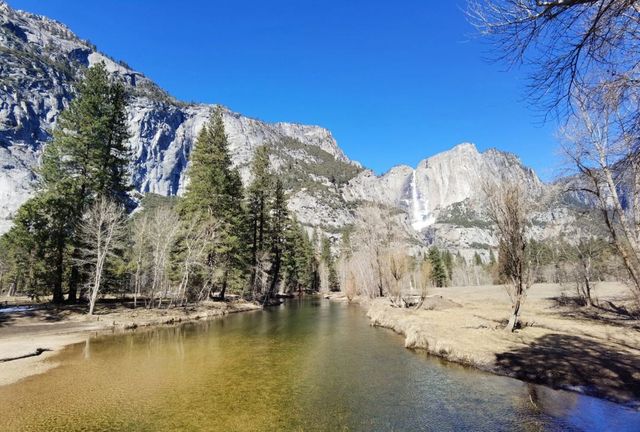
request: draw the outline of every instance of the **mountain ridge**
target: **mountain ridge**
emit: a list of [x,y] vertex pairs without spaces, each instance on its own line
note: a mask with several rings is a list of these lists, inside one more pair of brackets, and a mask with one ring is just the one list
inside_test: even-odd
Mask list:
[[[138,193],[154,192],[164,195],[179,195],[183,190],[190,153],[198,133],[215,105],[181,102],[141,73],[99,51],[90,42],[81,39],[61,22],[27,12],[13,10],[6,2],[0,1],[0,181],[0,232],[7,231],[14,211],[32,194],[38,159],[59,114],[73,96],[75,82],[86,68],[102,61],[113,78],[122,81],[129,90],[128,121],[131,137],[128,143],[133,156],[131,167],[132,183]],[[414,235],[426,243],[439,242],[447,247],[467,249],[480,238],[488,244],[489,234],[471,235],[475,240],[456,244],[454,237],[439,234],[438,217],[451,206],[469,200],[473,208],[477,207],[481,172],[522,181],[532,190],[541,191],[548,186],[515,155],[491,148],[480,153],[474,144],[466,142],[421,160],[416,167],[398,164],[379,176],[347,156],[328,129],[319,126],[284,122],[269,123],[223,108],[223,116],[233,162],[239,169],[245,185],[250,179],[249,165],[255,150],[260,145],[270,145],[272,165],[286,181],[289,193],[289,207],[303,224],[311,228],[316,227],[334,236],[355,222],[355,208],[364,203],[392,206],[406,212],[407,224],[414,227]],[[454,227],[457,235],[470,227]]]

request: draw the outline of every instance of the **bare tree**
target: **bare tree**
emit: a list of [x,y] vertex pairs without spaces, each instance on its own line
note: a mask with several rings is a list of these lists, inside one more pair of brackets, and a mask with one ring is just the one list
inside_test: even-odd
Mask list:
[[182,233],[180,243],[181,249],[180,271],[181,269],[181,280],[175,297],[172,301],[176,300],[180,306],[184,305],[187,299],[188,290],[193,273],[199,268],[206,268],[208,256],[208,251],[217,233],[217,225],[213,221],[209,223],[194,219],[182,224]]
[[345,290],[347,287],[351,290],[346,294],[350,294],[352,298],[359,294],[369,298],[373,298],[379,295],[379,290],[378,285],[379,281],[375,266],[375,256],[371,251],[361,250],[352,255],[349,259],[345,261],[342,270],[345,282]]
[[533,64],[536,71],[532,77],[532,92],[550,108],[568,106],[569,120],[565,132],[569,145],[565,145],[565,151],[583,178],[582,191],[591,195],[607,226],[616,250],[626,267],[636,298],[640,300],[640,128],[640,0],[469,0],[469,16],[483,34],[490,36],[499,48],[499,59],[506,59],[516,63],[528,62]]
[[350,302],[357,296],[358,292],[356,281],[354,274],[350,270],[343,273],[344,276],[341,280],[341,284],[340,285],[347,298]]
[[150,239],[151,263],[151,285],[147,303],[147,307],[150,308],[154,305],[156,294],[158,297],[158,308],[162,303],[162,299],[168,290],[168,270],[170,262],[170,253],[175,244],[176,238],[178,234],[180,226],[178,214],[171,208],[167,207],[160,207],[154,210],[151,216],[149,229]]
[[405,232],[400,221],[393,212],[384,207],[368,206],[359,209],[354,230],[349,236],[349,246],[347,251],[343,248],[338,264],[340,279],[340,286],[350,300],[359,294],[371,298],[388,296],[393,304],[400,307],[408,307],[417,303],[421,304],[426,290],[426,284],[423,285],[419,270],[414,264],[415,260],[408,252],[409,246]]
[[[356,229],[352,237],[353,252],[354,258],[352,262],[357,269],[356,274],[362,279],[373,279],[371,287],[363,287],[371,297],[377,296],[381,297],[385,295],[385,278],[384,271],[386,266],[385,259],[391,245],[401,240],[402,230],[392,213],[387,208],[372,206],[368,206],[360,209],[357,215]],[[370,289],[375,286],[375,290]]]
[[92,269],[92,276],[90,280],[89,316],[93,314],[96,302],[101,285],[105,266],[109,257],[113,255],[113,251],[122,237],[126,223],[123,210],[118,204],[105,198],[101,197],[91,206],[84,217],[79,230],[82,247],[81,246],[78,261],[84,265],[88,264]]
[[574,252],[577,259],[575,270],[576,289],[579,297],[583,299],[587,306],[591,307],[595,305],[593,295],[595,283],[594,271],[595,263],[603,254],[603,243],[599,242],[594,239],[580,239],[578,243],[574,246]]
[[430,281],[432,280],[432,270],[430,262],[426,259],[421,261],[417,261],[411,275],[411,283],[413,291],[418,292],[418,299],[413,306],[417,309],[421,308],[427,296],[430,285]]
[[[640,0],[469,0],[468,13],[473,24],[493,41],[498,49],[497,60],[505,60],[514,64],[526,63],[533,66],[534,71],[531,80],[531,95],[548,109],[568,107],[572,108],[572,96],[576,93],[592,94],[598,92],[606,93],[613,90],[620,95],[620,103],[637,98],[640,82]],[[638,127],[638,111],[628,113],[627,121]]]
[[400,244],[390,248],[386,253],[383,262],[382,272],[385,277],[386,285],[389,298],[394,305],[400,307],[407,307],[408,303],[405,298],[410,286],[410,258],[404,249]]
[[530,252],[528,234],[528,214],[532,210],[527,198],[523,187],[517,183],[502,180],[498,182],[486,181],[483,187],[486,196],[487,210],[489,216],[495,226],[499,245],[499,261],[501,273],[510,281],[506,286],[512,305],[512,312],[506,329],[513,332],[518,325],[520,313],[528,291],[533,283],[533,276],[535,272],[534,264]]
[[561,237],[558,241],[553,244],[551,250],[558,250],[553,259],[556,268],[555,281],[561,283],[567,281],[575,283],[576,293],[581,304],[591,307],[596,305],[596,300],[594,296],[594,290],[598,282],[602,280],[606,272],[606,263],[611,262],[611,249],[610,238],[607,234],[606,229],[598,214],[590,209],[580,212],[574,222],[575,231],[570,238]]
[[431,285],[431,263],[427,260],[416,259],[408,254],[406,244],[398,243],[394,247],[390,247],[385,261],[386,266],[383,270],[387,280],[387,289],[389,298],[393,304],[397,307],[407,308],[412,307],[417,309],[421,307],[428,293],[428,289]]
[[564,151],[573,165],[577,167],[580,177],[578,183],[572,188],[591,197],[594,206],[602,216],[611,240],[627,271],[636,299],[640,301],[640,155],[638,151],[638,139],[634,133],[628,133],[623,120],[619,115],[617,106],[603,105],[599,102],[584,96],[578,96],[574,98],[577,111],[563,132],[565,139]]
[[252,274],[253,278],[251,286],[251,297],[255,300],[264,299],[269,288],[269,279],[271,272],[271,258],[269,252],[265,250],[257,251],[253,270]]
[[150,248],[149,229],[149,216],[145,213],[133,221],[131,234],[132,236],[132,254],[134,269],[133,280],[134,302],[134,308],[137,307],[137,300],[141,293],[145,278],[148,265],[148,256]]

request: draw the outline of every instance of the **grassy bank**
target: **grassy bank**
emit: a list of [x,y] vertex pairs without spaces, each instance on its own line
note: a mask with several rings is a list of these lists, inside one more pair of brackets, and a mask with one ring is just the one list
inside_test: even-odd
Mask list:
[[533,287],[527,299],[522,316],[524,327],[511,334],[503,329],[510,310],[510,303],[504,288],[499,286],[436,288],[420,310],[395,308],[385,299],[374,300],[368,307],[368,315],[373,325],[387,328],[404,335],[406,348],[422,349],[448,360],[495,373],[514,377],[522,380],[605,398],[617,402],[640,407],[640,323],[617,306],[628,303],[626,288],[618,284],[601,284],[598,289],[599,306],[589,308],[576,305],[572,300],[572,287],[541,283]]

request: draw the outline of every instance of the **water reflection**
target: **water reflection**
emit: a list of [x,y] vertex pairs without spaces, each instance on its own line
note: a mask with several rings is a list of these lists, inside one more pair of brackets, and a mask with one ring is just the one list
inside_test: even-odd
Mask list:
[[405,350],[400,337],[386,330],[371,328],[361,310],[356,307],[317,300],[303,300],[262,312],[235,315],[226,319],[131,333],[122,336],[93,338],[66,350],[58,359],[64,365],[46,374],[30,378],[12,386],[0,387],[0,417],[8,425],[3,430],[299,430],[424,430],[520,431],[591,430],[640,431],[640,416],[635,412],[607,402],[478,372]]

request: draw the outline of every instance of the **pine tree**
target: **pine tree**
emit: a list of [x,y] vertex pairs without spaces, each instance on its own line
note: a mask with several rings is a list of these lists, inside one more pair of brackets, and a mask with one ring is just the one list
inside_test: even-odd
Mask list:
[[321,261],[326,267],[328,275],[328,287],[330,291],[339,291],[339,283],[334,258],[331,251],[331,244],[329,238],[325,236],[322,237],[321,252]]
[[308,270],[308,276],[310,280],[308,287],[312,292],[316,292],[320,291],[320,281],[321,281],[319,268],[320,266],[320,235],[317,227],[316,227],[310,240],[308,246],[309,253]]
[[267,146],[260,146],[256,150],[252,163],[251,170],[253,180],[247,191],[248,207],[248,220],[250,228],[251,244],[251,285],[254,286],[257,269],[257,261],[258,257],[265,248],[265,235],[268,229],[269,224],[270,202],[271,194],[273,187],[273,176],[270,171],[269,166],[269,155]]
[[446,271],[443,263],[441,255],[438,249],[434,246],[429,249],[428,258],[432,268],[432,280],[437,287],[442,287],[446,285],[447,277]]
[[124,87],[119,83],[111,84],[104,63],[100,63],[87,70],[84,80],[78,85],[77,96],[61,114],[53,134],[53,140],[45,149],[40,170],[41,182],[41,189],[54,193],[75,195],[80,214],[98,195],[124,204],[127,199],[126,193],[131,189],[127,177],[129,154],[125,145],[128,138],[126,110],[126,97]]
[[480,266],[483,264],[482,259],[479,253],[476,251],[474,254],[474,265],[476,266]]
[[41,210],[43,206],[40,196],[36,196],[30,199],[21,206],[14,219],[14,225],[11,230],[0,238],[0,253],[5,266],[5,279],[13,292],[20,291],[36,298],[47,293],[46,281],[55,278],[53,263],[49,252],[54,250],[48,244],[50,237],[48,231],[48,220]]
[[201,129],[191,155],[191,163],[188,174],[189,180],[184,197],[180,203],[179,210],[183,218],[197,218],[203,220],[217,220],[218,240],[209,252],[208,264],[212,269],[216,263],[222,274],[215,281],[219,286],[219,295],[223,300],[230,282],[236,282],[240,284],[245,270],[245,234],[246,221],[243,204],[242,184],[238,170],[233,168],[228,148],[228,141],[224,128],[222,110],[218,107],[213,112],[208,124]]
[[[126,124],[126,95],[122,85],[111,83],[104,64],[100,63],[86,70],[84,80],[78,84],[76,97],[61,114],[53,134],[53,140],[45,147],[39,172],[40,178],[36,197],[28,203],[30,217],[17,217],[15,230],[31,233],[47,248],[42,254],[51,270],[47,279],[52,287],[54,302],[61,302],[63,298],[63,287],[67,264],[72,263],[69,275],[69,301],[75,301],[80,275],[75,260],[79,249],[77,228],[82,216],[94,200],[101,196],[122,203],[126,202],[129,188],[127,175],[128,155],[125,145],[128,135]],[[36,218],[47,223],[37,225],[42,232],[35,232],[33,226],[27,229],[19,224],[28,224]],[[68,257],[71,250],[72,260]]]
[[284,189],[282,181],[278,178],[275,182],[273,196],[273,200],[271,204],[271,212],[270,219],[271,221],[268,234],[269,238],[268,241],[270,250],[271,264],[271,281],[269,291],[264,301],[268,301],[275,293],[276,288],[280,280],[283,255],[286,247],[286,234],[289,223],[289,217]]
[[450,281],[452,280],[453,272],[453,257],[450,251],[446,250],[442,253],[442,259],[444,266],[446,270],[448,280]]
[[294,218],[291,222],[286,232],[286,247],[283,256],[283,268],[285,279],[287,289],[292,292],[301,291],[304,283],[304,272],[306,268],[306,255],[304,247],[304,238],[305,234],[303,229],[299,223]]

